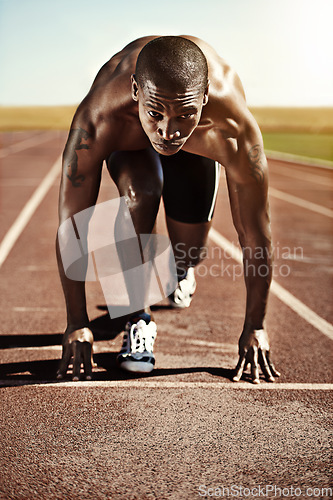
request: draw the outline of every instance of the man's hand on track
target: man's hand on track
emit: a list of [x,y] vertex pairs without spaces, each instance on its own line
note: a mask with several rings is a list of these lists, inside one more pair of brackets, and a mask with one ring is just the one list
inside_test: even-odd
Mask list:
[[245,326],[243,331],[239,340],[239,360],[235,369],[235,374],[232,381],[238,382],[249,363],[251,366],[251,374],[253,384],[260,384],[259,373],[259,365],[265,377],[268,382],[274,382],[274,377],[279,377],[280,373],[275,368],[273,364],[270,360],[269,342],[268,335],[265,329],[256,330],[252,328]]
[[92,380],[92,375],[93,361],[92,357],[93,347],[93,335],[90,329],[85,327],[71,332],[72,333],[65,332],[64,336],[62,357],[57,374],[57,379],[59,380],[63,379],[66,375],[71,360],[73,364],[73,371],[72,380],[77,382],[80,378],[81,365],[83,364],[84,370],[84,376],[86,380]]

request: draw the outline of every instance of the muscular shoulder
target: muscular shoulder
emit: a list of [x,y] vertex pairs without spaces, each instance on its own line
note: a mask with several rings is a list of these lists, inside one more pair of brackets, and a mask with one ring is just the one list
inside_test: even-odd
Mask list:
[[140,51],[146,43],[157,37],[155,36],[147,36],[135,40],[127,45],[121,50],[112,56],[102,67],[97,74],[92,86],[92,89],[101,85],[107,84],[114,79],[122,75],[126,75],[134,73],[137,58]]
[[194,37],[187,37],[198,45],[206,56],[209,72],[209,98],[207,106],[203,110],[201,125],[215,130],[217,138],[219,130],[223,138],[237,137],[242,130],[248,125],[252,118],[247,106],[244,89],[240,79],[235,69],[213,48],[209,44],[202,40]]
[[134,72],[138,54],[143,46],[157,36],[145,37],[135,40],[111,57],[101,68],[98,72],[88,93],[81,103],[78,109],[78,113],[83,117],[90,120],[96,125],[102,120],[114,117],[118,114],[125,116],[130,115],[133,110],[133,102],[131,96],[131,82],[130,77]]

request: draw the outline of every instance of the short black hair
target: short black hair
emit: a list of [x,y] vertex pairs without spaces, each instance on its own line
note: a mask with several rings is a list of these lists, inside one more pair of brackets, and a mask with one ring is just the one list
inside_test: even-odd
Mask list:
[[181,90],[190,87],[198,86],[204,92],[208,84],[208,67],[206,59],[200,48],[193,42],[185,38],[177,36],[162,36],[151,41],[146,44],[138,55],[135,72],[135,77],[139,86],[143,89],[148,78],[153,81],[155,85],[167,88]]

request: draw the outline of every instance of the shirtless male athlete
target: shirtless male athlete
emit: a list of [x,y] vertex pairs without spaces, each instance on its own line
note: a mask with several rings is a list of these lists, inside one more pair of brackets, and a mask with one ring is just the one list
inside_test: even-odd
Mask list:
[[[125,198],[137,235],[153,233],[161,196],[164,201],[168,231],[175,255],[179,282],[178,288],[170,299],[175,306],[188,307],[195,288],[193,268],[198,263],[210,229],[220,165],[225,168],[233,220],[244,255],[244,271],[247,296],[244,326],[239,341],[239,359],[233,380],[239,381],[246,366],[251,363],[252,382],[259,383],[259,365],[268,381],[279,375],[270,361],[268,337],[264,323],[272,269],[270,220],[267,193],[268,185],[267,166],[260,129],[246,106],[244,91],[238,76],[208,44],[192,36],[151,36],[135,40],[114,56],[101,68],[88,94],[79,106],[74,117],[63,157],[63,169],[59,205],[60,224],[81,211],[95,205],[100,185],[102,165],[104,160],[121,196]],[[73,362],[73,380],[79,380],[82,362],[86,379],[92,379],[91,351],[93,340],[86,308],[85,282],[70,280],[65,274],[57,239],[57,257],[67,310],[67,326],[63,342],[63,354],[57,377],[65,377],[71,358]],[[134,372],[150,372],[154,366],[153,344],[156,336],[156,326],[148,311],[137,311],[126,325],[123,347],[117,358],[118,363],[123,369]],[[191,258],[177,259],[177,243],[182,243],[182,251],[191,249]]]

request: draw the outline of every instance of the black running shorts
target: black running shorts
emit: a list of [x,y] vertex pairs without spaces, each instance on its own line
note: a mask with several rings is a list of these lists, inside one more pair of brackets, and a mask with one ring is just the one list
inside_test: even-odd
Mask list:
[[220,174],[220,165],[213,160],[180,150],[179,152],[174,155],[169,156],[159,155],[162,164],[164,176],[163,198],[166,214],[171,218],[177,221],[187,223],[203,223],[211,220],[214,212]]

